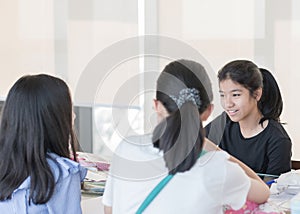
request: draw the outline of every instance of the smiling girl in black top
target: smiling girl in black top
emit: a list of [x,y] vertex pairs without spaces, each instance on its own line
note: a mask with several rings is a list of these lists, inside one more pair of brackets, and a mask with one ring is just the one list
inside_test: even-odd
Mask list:
[[221,102],[224,112],[206,127],[208,138],[217,144],[219,143],[220,148],[226,151],[246,164],[256,172],[270,174],[279,175],[291,169],[291,140],[280,122],[279,118],[281,114],[283,105],[281,94],[275,79],[270,72],[265,69],[259,69],[253,62],[245,60],[236,60],[227,64],[220,70],[218,74]]

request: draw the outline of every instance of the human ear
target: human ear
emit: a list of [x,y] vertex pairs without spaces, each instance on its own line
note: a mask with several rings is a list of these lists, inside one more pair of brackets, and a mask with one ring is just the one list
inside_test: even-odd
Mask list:
[[157,112],[159,111],[159,101],[157,99],[153,99],[153,107],[156,113]]
[[73,127],[75,122],[76,116],[76,115],[73,109],[72,111],[72,125]]
[[154,99],[153,102],[154,100],[154,108],[157,114],[159,121],[163,118],[167,117],[169,114],[163,104],[158,100]]
[[257,102],[261,99],[262,93],[262,88],[257,89],[254,93],[254,98],[255,98]]

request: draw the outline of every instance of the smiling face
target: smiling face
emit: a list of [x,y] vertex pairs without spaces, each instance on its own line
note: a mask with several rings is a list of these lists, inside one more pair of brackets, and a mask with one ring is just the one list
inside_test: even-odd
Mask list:
[[255,91],[253,95],[250,94],[250,91],[240,84],[235,82],[230,79],[225,79],[219,83],[221,102],[222,106],[232,121],[237,122],[241,122],[249,120],[255,116],[260,113],[258,109],[257,103],[261,96],[261,88]]

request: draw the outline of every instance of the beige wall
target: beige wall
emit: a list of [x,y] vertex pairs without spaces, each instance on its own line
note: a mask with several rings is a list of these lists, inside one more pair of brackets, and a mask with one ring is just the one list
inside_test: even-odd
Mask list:
[[[63,1],[41,0],[32,0],[24,1],[12,0],[10,1],[1,1],[0,6],[0,13],[1,37],[0,41],[1,71],[0,97],[5,97],[9,89],[16,79],[25,74],[34,73],[47,73],[56,75],[66,80],[74,92],[76,85],[82,72],[90,61],[100,52],[105,48],[125,38],[136,36],[138,31],[137,8],[137,1],[126,2],[119,0],[115,0],[112,2],[106,2],[105,6],[99,5],[99,1],[90,0],[86,1]],[[126,66],[127,71],[121,73],[120,79],[126,79],[129,73],[139,73],[135,65]],[[111,102],[106,97],[104,102]]]
[[[299,61],[300,49],[300,16],[298,12],[300,8],[300,2],[296,0],[242,0],[212,0],[208,1],[200,0],[180,0],[144,1],[145,11],[140,5],[142,1],[121,0],[105,1],[89,0],[85,1],[75,0],[70,1],[34,0],[21,1],[15,0],[6,1],[2,0],[0,4],[0,23],[1,29],[0,50],[1,62],[0,97],[4,98],[14,81],[22,75],[30,73],[50,73],[61,77],[67,81],[74,93],[80,77],[82,73],[97,54],[120,40],[143,34],[152,34],[163,35],[183,41],[197,50],[205,57],[215,72],[228,61],[238,58],[247,58],[254,61],[260,66],[270,69],[276,77],[280,86],[284,100],[284,110],[281,121],[287,122],[286,128],[293,141],[293,159],[300,159],[300,133],[297,128],[298,124],[298,110],[300,106],[297,87],[300,80],[300,65]],[[95,99],[97,103],[110,104],[119,86],[125,83],[129,79],[150,67],[141,67],[141,59],[135,58],[123,62],[116,66],[109,75]],[[215,102],[216,110],[213,117],[221,111],[217,91],[215,87]],[[145,80],[136,81],[134,90],[138,91],[145,86]],[[168,60],[163,59],[156,68],[158,72]],[[142,99],[136,99],[133,104],[143,106]],[[146,83],[155,85],[154,78]],[[151,113],[148,107],[145,113]]]
[[[165,35],[180,39],[186,42],[198,50],[209,62],[216,73],[226,62],[239,58],[244,58],[252,60],[262,67],[268,68],[275,76],[281,89],[284,102],[284,110],[281,119],[288,124],[284,126],[293,140],[293,159],[300,159],[300,132],[297,124],[299,121],[298,110],[300,106],[300,100],[298,97],[298,85],[300,81],[300,65],[299,61],[300,49],[300,15],[296,12],[300,10],[300,2],[295,0],[281,1],[241,0],[231,0],[227,1],[215,0],[209,1],[185,0],[177,1],[165,0],[159,2],[159,33]],[[215,98],[216,113],[221,111],[217,92]],[[172,4],[172,8],[168,7]]]

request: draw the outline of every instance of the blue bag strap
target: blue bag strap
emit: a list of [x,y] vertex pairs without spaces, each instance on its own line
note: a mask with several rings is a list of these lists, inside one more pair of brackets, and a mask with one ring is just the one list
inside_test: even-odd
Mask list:
[[[149,194],[147,197],[140,206],[137,211],[136,214],[141,214],[148,206],[153,200],[160,192],[168,183],[174,176],[175,175],[168,175],[158,183],[155,187]],[[199,158],[205,154],[206,153],[207,153],[206,151],[202,150],[199,156]]]
[[160,192],[166,185],[174,176],[175,175],[169,175],[167,176],[157,184],[155,188],[151,191],[147,197],[140,206],[137,211],[136,214],[141,214],[148,206],[153,200]]

